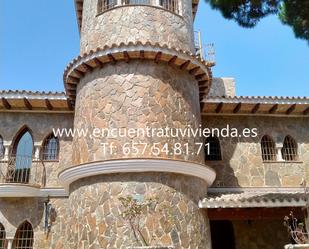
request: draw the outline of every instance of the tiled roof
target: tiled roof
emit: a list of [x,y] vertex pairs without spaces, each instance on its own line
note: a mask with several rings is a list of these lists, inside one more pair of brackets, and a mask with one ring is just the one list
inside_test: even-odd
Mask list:
[[143,59],[154,60],[156,63],[163,62],[179,67],[179,69],[187,71],[196,78],[199,84],[200,98],[201,99],[208,93],[211,83],[212,73],[210,68],[215,63],[202,60],[200,57],[176,47],[170,47],[167,45],[162,45],[158,43],[144,42],[137,41],[139,42],[132,42],[108,45],[107,45],[102,48],[97,48],[96,51],[90,50],[89,52],[77,57],[69,63],[64,72],[64,81],[67,95],[73,100],[76,98],[76,87],[82,77],[87,73],[98,67],[102,67],[107,63],[115,63],[118,61],[124,61],[129,62],[130,60]]
[[219,193],[209,193],[207,197],[201,200],[199,204],[200,208],[211,208],[209,209],[218,208],[246,208],[277,207],[304,207],[306,204],[306,196],[303,191],[299,190],[283,191],[282,192],[278,191],[271,192],[263,191],[256,190],[256,191],[233,192]]
[[14,99],[21,98],[41,99],[43,98],[54,99],[67,99],[67,98],[64,92],[58,92],[49,91],[47,92],[43,91],[39,91],[19,90],[0,90],[0,97],[3,98],[11,99],[16,98]]
[[204,115],[222,114],[237,115],[298,115],[305,116],[309,115],[309,97],[297,97],[289,96],[285,97],[281,96],[235,96],[231,97],[227,96],[210,96],[204,97],[201,101],[201,110]]
[[253,103],[251,102],[270,103],[292,103],[290,102],[297,103],[304,103],[309,104],[309,97],[305,96],[254,96],[236,96],[232,97],[226,96],[213,96],[209,97],[205,97],[202,102],[222,102],[227,103],[244,102]]
[[64,92],[40,91],[15,90],[0,90],[0,112],[6,111],[4,112],[11,111],[21,111],[58,112],[72,112],[74,107],[72,102],[68,99]]

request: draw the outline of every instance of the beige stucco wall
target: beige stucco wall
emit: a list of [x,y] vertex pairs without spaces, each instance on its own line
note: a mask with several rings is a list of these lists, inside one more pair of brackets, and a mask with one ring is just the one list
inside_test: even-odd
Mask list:
[[[29,113],[13,113],[6,112],[4,113],[0,113],[0,134],[5,142],[6,143],[10,143],[10,150],[12,150],[16,136],[21,129],[26,126],[30,129],[35,144],[42,145],[44,140],[53,130],[53,128],[72,128],[73,122],[73,114]],[[64,137],[59,138],[59,161],[49,162],[44,162],[44,166],[46,171],[46,187],[59,187],[58,178],[58,174],[63,168],[71,166],[72,150],[72,138]],[[8,162],[2,160],[0,163],[1,168],[6,167]]]
[[60,249],[64,248],[64,237],[67,227],[67,204],[68,200],[59,198],[57,199],[51,199],[50,202],[52,205],[53,209],[51,217],[51,230],[46,234],[44,230],[44,202],[47,199],[41,198],[1,198],[0,203],[0,221],[4,226],[6,233],[6,239],[13,239],[18,228],[26,219],[32,225],[34,233],[34,241],[33,248],[36,249],[49,248],[56,249]]
[[[100,70],[94,70],[91,74],[87,74],[78,85],[76,103],[76,110],[74,124],[75,128],[82,128],[91,132],[96,128],[144,128],[162,128],[169,127],[185,129],[189,124],[193,128],[199,127],[200,121],[199,93],[197,83],[191,75],[164,64],[158,64],[148,61],[133,61],[128,64],[124,62],[120,62],[114,65],[108,65]],[[155,137],[142,136],[133,138],[127,137],[118,137],[114,138],[82,136],[74,138],[73,147],[73,159],[75,164],[111,159],[128,158],[163,158],[176,159],[203,163],[203,153],[193,155],[182,150],[183,154],[169,153],[162,153],[157,156],[152,153],[151,146],[155,143],[161,143],[160,148],[166,143],[171,147],[176,143],[189,144],[190,152],[197,152],[199,147],[195,143],[200,142],[199,138],[186,137],[181,138],[165,137]],[[132,141],[147,143],[147,148],[143,154],[141,146],[138,155],[133,152],[125,156],[123,149],[125,144]],[[101,143],[112,144],[118,148],[111,153],[103,147]]]
[[[223,161],[208,161],[205,163],[215,169],[217,174],[217,179],[213,186],[237,187],[235,186],[248,187],[299,187],[304,177],[308,180],[309,158],[309,139],[308,135],[309,129],[309,122],[308,118],[278,117],[259,117],[229,116],[203,116],[203,126],[211,128],[224,128],[228,124],[232,127],[236,127],[240,131],[245,128],[257,128],[258,136],[247,138],[242,137],[234,138],[220,138]],[[262,161],[260,143],[262,136],[266,134],[272,136],[278,146],[282,145],[285,136],[290,135],[296,140],[298,144],[299,162],[278,162],[268,163]]]
[[122,42],[126,43],[139,41],[144,42],[158,43],[161,45],[168,45],[172,47],[177,47],[184,50],[194,52],[193,39],[193,29],[192,6],[191,0],[180,0],[181,10],[180,16],[161,8],[150,6],[123,6],[111,9],[97,16],[97,0],[84,0],[81,34],[81,54],[107,45],[111,46],[114,43],[118,45]]
[[235,78],[221,77],[219,78],[213,78],[210,90],[208,94],[209,97],[234,97],[236,94],[236,87]]

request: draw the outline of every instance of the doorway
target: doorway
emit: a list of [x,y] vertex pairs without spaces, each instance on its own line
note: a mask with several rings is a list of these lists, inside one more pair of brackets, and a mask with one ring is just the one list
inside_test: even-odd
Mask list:
[[225,220],[212,220],[214,221],[210,221],[211,235],[212,245],[212,249],[235,249],[235,241],[233,225],[231,221]]

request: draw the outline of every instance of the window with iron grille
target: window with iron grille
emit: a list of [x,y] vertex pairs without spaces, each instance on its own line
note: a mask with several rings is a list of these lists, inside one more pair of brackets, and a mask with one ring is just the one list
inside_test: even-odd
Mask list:
[[[97,9],[98,14],[99,14],[118,5],[157,5],[154,0],[121,0],[118,4],[118,0],[98,0]],[[179,13],[179,11],[178,0],[159,0],[159,6],[175,13]]]
[[98,0],[98,6],[97,4],[98,14],[99,14],[103,12],[116,6],[117,4],[117,0]]
[[32,249],[33,247],[33,229],[31,224],[27,221],[24,222],[24,223],[19,226],[15,235],[13,246],[14,249]]
[[276,148],[275,143],[271,137],[267,135],[266,135],[262,137],[261,142],[261,147],[262,157],[263,161],[276,161]]
[[297,144],[295,140],[290,136],[286,136],[284,140],[283,146],[282,149],[282,158],[286,161],[297,161],[298,159],[298,153]]
[[220,146],[220,142],[218,138],[214,136],[215,137],[209,137],[206,139],[205,148],[205,159],[211,161],[223,160],[222,159],[221,150]]
[[5,150],[3,142],[3,139],[1,135],[0,136],[0,158],[1,160],[4,156]]
[[24,127],[16,136],[14,144],[13,149],[9,158],[8,167],[6,174],[6,182],[17,183],[28,183],[30,178],[32,164],[33,156],[33,148],[34,144],[32,136],[28,128]]
[[178,13],[179,11],[178,0],[160,0],[160,6],[161,6],[166,9],[173,12]]
[[45,139],[43,146],[43,160],[50,161],[54,160],[58,160],[59,144],[58,139],[52,134]]
[[151,4],[151,0],[123,0],[122,3],[124,5],[149,5]]
[[6,235],[4,226],[0,223],[0,249],[4,249],[5,247],[5,241]]

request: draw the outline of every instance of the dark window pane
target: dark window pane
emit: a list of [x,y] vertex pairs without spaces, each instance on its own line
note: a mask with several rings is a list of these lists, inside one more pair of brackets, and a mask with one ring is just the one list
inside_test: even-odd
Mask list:
[[205,152],[205,159],[207,160],[214,161],[218,160],[222,160],[220,144],[219,139],[216,137],[209,137],[206,139]]
[[16,233],[14,240],[14,249],[32,249],[33,247],[33,231],[32,227],[30,223],[26,221],[19,227]]
[[298,160],[297,144],[295,140],[290,136],[286,136],[284,140],[282,151],[282,158],[286,161],[294,161]]
[[6,235],[5,230],[2,224],[0,222],[0,249],[4,249]]
[[52,135],[47,138],[46,139],[44,144],[43,153],[43,160],[57,160],[58,158],[59,145],[58,144],[58,139]]
[[261,144],[262,157],[263,161],[275,161],[276,159],[276,149],[275,144],[271,137],[270,137],[266,135],[262,137]]

